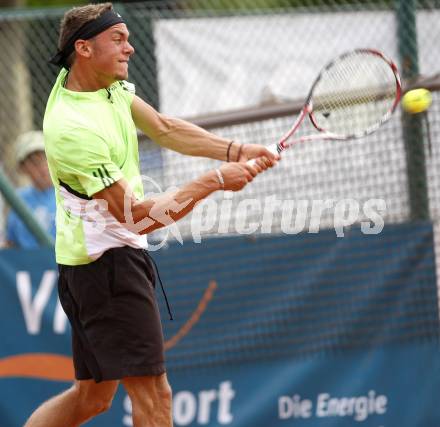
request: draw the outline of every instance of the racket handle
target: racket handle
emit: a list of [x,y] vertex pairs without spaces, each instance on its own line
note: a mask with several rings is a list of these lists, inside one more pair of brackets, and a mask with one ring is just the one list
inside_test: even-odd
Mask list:
[[[267,145],[267,149],[274,154],[279,154],[278,145],[279,144],[272,144],[268,146]],[[256,160],[254,159],[252,159],[246,162],[246,163],[251,166],[253,166],[256,162]]]

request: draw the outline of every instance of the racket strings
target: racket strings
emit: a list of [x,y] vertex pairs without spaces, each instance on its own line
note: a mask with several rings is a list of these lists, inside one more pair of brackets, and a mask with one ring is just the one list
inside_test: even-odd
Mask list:
[[313,113],[316,124],[320,129],[343,136],[359,136],[368,133],[378,126],[392,110],[396,96],[396,85],[395,76],[390,64],[380,57],[369,53],[355,53],[339,60],[324,70],[314,87],[312,96],[313,108]]

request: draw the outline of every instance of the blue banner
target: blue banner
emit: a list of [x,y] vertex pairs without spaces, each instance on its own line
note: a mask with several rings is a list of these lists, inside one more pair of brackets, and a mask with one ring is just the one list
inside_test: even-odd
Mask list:
[[[385,227],[380,235],[364,235],[355,228],[338,239],[331,230],[314,235],[218,238],[196,243],[174,244],[152,255],[157,260],[177,321],[168,322],[162,303],[169,375],[173,390],[173,413],[175,426],[198,426],[265,427],[304,426],[439,427],[440,407],[436,401],[440,390],[439,317],[432,228],[430,224],[403,224]],[[69,325],[59,303],[56,290],[57,270],[53,255],[49,250],[32,251],[4,250],[0,257],[0,427],[20,427],[41,402],[69,387],[73,378]],[[130,401],[121,386],[111,409],[86,425],[93,427],[132,426]]]

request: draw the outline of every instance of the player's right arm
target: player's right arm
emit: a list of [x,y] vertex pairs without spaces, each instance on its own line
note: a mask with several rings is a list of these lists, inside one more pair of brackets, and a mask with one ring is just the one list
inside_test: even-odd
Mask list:
[[183,186],[175,192],[161,194],[156,197],[142,200],[138,200],[133,194],[127,181],[123,178],[106,188],[94,194],[93,198],[99,200],[105,200],[109,211],[119,222],[131,230],[141,234],[145,234],[166,226],[182,218],[192,210],[197,203],[216,191],[221,189],[233,191],[239,191],[257,175],[264,167],[235,163],[221,165],[219,169],[225,184],[221,183],[215,170],[211,170],[197,179]]

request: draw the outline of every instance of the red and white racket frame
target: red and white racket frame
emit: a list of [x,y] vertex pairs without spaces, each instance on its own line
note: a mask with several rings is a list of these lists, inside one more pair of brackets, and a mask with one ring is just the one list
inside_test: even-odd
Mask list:
[[[275,153],[280,153],[297,143],[313,140],[345,140],[361,138],[376,131],[382,125],[389,120],[398,105],[402,95],[401,79],[396,64],[378,50],[366,48],[360,48],[345,53],[339,56],[327,64],[321,71],[315,80],[310,90],[305,103],[295,122],[279,141],[279,142],[268,147],[269,150]],[[391,107],[376,124],[362,132],[349,135],[340,135],[329,132],[318,126],[313,113],[313,104],[312,99],[314,90],[324,73],[338,62],[349,56],[361,53],[374,55],[380,58],[388,64],[394,75],[396,88],[396,96],[394,102]],[[310,119],[312,124],[320,133],[318,134],[303,136],[294,140],[289,140],[297,130],[307,115]]]

